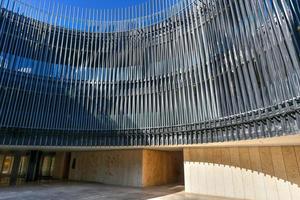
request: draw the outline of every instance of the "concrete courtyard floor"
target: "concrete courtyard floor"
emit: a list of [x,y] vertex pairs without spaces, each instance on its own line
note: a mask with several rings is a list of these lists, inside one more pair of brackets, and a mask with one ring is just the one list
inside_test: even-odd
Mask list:
[[198,195],[185,193],[184,191],[184,187],[179,185],[172,185],[153,187],[143,188],[123,187],[106,185],[94,183],[61,182],[53,182],[49,183],[29,184],[12,187],[5,186],[0,188],[0,200],[107,200],[105,199],[114,200],[161,200],[220,200],[225,198]]

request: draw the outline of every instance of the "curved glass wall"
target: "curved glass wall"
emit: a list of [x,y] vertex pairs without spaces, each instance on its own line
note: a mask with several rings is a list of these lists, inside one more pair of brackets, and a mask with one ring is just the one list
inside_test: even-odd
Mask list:
[[166,140],[165,134],[190,134],[191,141],[202,142],[196,138],[210,134],[214,141],[272,136],[274,132],[293,132],[299,129],[300,122],[298,118],[298,99],[300,92],[300,41],[300,3],[296,0],[156,0],[130,8],[107,10],[88,10],[57,5],[45,2],[36,7],[28,5],[20,0],[1,0],[0,28],[0,126],[4,129],[22,129],[46,131],[79,132],[92,132],[98,134],[113,132],[117,134],[125,132],[129,134],[136,131],[143,136],[153,132]]

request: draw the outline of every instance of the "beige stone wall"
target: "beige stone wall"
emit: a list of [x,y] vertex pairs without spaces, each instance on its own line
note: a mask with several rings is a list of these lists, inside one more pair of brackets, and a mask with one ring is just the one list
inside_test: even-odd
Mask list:
[[183,177],[183,159],[182,152],[175,152],[165,151],[143,150],[143,186],[164,185],[162,184],[176,183],[182,181]]
[[[73,152],[71,156],[71,160],[69,178],[70,180],[98,182],[108,184],[120,185],[140,187],[142,186],[142,150],[125,150],[121,151],[115,150],[109,151],[103,151],[81,152]],[[72,170],[72,163],[74,158],[76,158],[76,168]]]
[[248,147],[192,148],[188,148],[184,149],[185,186],[187,192],[247,199],[281,199],[285,200],[292,199],[296,200],[300,199],[300,146],[271,146],[267,147]]

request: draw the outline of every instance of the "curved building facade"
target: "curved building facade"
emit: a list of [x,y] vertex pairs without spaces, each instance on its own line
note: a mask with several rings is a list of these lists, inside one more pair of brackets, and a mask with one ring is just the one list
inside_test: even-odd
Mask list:
[[292,134],[300,129],[300,3],[296,0],[166,0],[153,1],[126,9],[101,10],[66,7],[50,2],[43,2],[35,6],[28,5],[20,0],[1,0],[0,29],[0,145],[73,146],[135,146],[193,144],[253,139]]

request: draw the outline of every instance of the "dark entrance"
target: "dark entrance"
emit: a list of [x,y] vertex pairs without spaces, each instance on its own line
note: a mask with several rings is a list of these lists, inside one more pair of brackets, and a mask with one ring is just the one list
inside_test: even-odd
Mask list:
[[28,182],[42,180],[47,180],[52,179],[53,175],[53,171],[55,162],[55,153],[44,152],[40,151],[11,151],[6,152],[0,152],[0,185],[12,185],[21,184],[25,182]]
[[13,153],[11,152],[7,152],[0,155],[0,168],[1,166],[0,183],[3,184],[8,184],[15,185],[15,184],[24,182],[26,178],[29,162],[29,157],[28,153],[24,152]]

